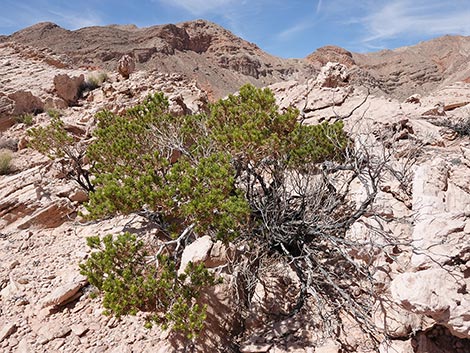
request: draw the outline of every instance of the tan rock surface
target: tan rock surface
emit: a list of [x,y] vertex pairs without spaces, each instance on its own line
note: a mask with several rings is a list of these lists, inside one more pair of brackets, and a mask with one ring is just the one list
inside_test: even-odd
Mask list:
[[[371,249],[368,244],[348,254],[358,261],[371,261],[378,269],[373,275],[378,295],[389,301],[375,319],[390,331],[378,349],[380,353],[469,352],[469,330],[470,192],[470,143],[467,137],[451,136],[433,123],[439,116],[422,116],[439,105],[443,107],[446,119],[461,119],[470,116],[470,84],[452,83],[430,93],[425,91],[459,75],[442,62],[442,74],[415,61],[407,69],[397,65],[398,55],[381,71],[379,58],[368,59],[334,48],[322,51],[349,68],[331,65],[318,80],[310,73],[320,69],[321,56],[316,55],[313,66],[294,60],[287,63],[259,51],[255,45],[241,41],[221,28],[203,21],[141,29],[117,26],[106,29],[110,34],[118,32],[126,38],[154,38],[156,46],[136,48],[133,52],[137,61],[137,70],[126,80],[119,80],[117,74],[111,73],[101,87],[85,92],[71,108],[54,91],[55,75],[86,76],[94,71],[72,67],[73,60],[48,50],[36,49],[12,42],[0,43],[0,118],[1,142],[14,152],[14,172],[0,178],[0,352],[177,352],[181,348],[156,326],[149,331],[143,327],[144,315],[117,319],[104,316],[100,300],[89,296],[92,289],[77,277],[77,265],[90,254],[84,238],[91,235],[116,234],[125,230],[139,230],[139,236],[153,236],[144,226],[145,220],[136,215],[86,223],[75,216],[88,195],[64,177],[59,161],[51,162],[27,148],[24,123],[11,126],[15,102],[9,95],[21,95],[34,103],[44,102],[44,109],[59,107],[69,130],[78,139],[89,139],[95,123],[94,114],[104,107],[118,113],[152,93],[161,89],[169,98],[171,110],[176,114],[204,111],[209,99],[227,93],[242,83],[250,82],[262,85],[299,76],[299,81],[279,82],[272,86],[282,107],[295,106],[305,113],[306,123],[342,119],[358,143],[374,148],[371,156],[387,157],[400,173],[401,181],[388,173],[380,183],[380,190],[370,213],[358,220],[346,237],[383,244],[385,236],[397,239],[397,246]],[[201,237],[186,249],[185,261],[203,261],[225,281],[203,295],[202,303],[207,304],[210,327],[196,347],[198,352],[225,352],[260,349],[270,352],[304,352],[339,351],[337,344],[325,345],[319,329],[320,324],[310,312],[288,316],[299,293],[298,277],[288,266],[260,274],[253,283],[248,315],[242,323],[234,299],[238,294],[228,263],[235,255],[235,248]],[[39,29],[49,34],[44,40],[52,42],[58,35],[66,39],[77,34],[50,24],[42,24],[18,33],[13,39],[31,44]],[[348,74],[353,83],[360,77],[367,84],[378,83],[396,95],[420,93],[419,100],[404,101],[367,93],[363,87],[345,85]],[[343,318],[347,337],[335,337],[348,343],[354,352],[370,352],[358,326]],[[105,46],[92,59],[94,64],[101,65],[98,56],[108,53],[114,71],[116,62],[129,48],[124,46],[111,51]],[[94,44],[102,27],[77,30]],[[351,201],[364,199],[364,186],[352,185]],[[35,126],[49,123],[50,118],[45,112],[34,116]],[[421,90],[411,92],[410,84],[424,81]],[[159,71],[144,70],[160,59]],[[356,66],[368,60],[369,73]],[[384,75],[395,65],[400,74]],[[169,54],[181,57],[181,62],[167,59]],[[416,159],[407,158],[417,145]],[[77,62],[84,60],[77,51],[73,59]],[[466,45],[462,39],[453,46]],[[62,41],[53,49],[59,52]],[[459,59],[457,67],[466,67]]]

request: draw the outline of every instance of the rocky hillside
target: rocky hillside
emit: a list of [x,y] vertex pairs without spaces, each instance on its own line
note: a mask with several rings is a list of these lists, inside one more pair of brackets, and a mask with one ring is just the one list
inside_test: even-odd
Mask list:
[[445,36],[412,46],[364,54],[352,53],[338,47],[330,46],[320,48],[310,55],[306,59],[317,67],[323,65],[329,61],[342,63],[351,69],[351,75],[354,83],[366,86],[381,91],[386,94],[402,99],[416,93],[423,94],[431,92],[435,89],[457,81],[470,82],[470,37],[458,36]]
[[302,78],[313,73],[309,65],[301,60],[283,60],[266,53],[252,43],[247,42],[214,23],[200,20],[182,23],[154,26],[146,28],[139,28],[132,26],[89,27],[73,31],[66,30],[52,23],[40,23],[8,36],[7,40],[38,48],[48,48],[59,54],[68,56],[71,67],[95,67],[107,70],[114,70],[117,62],[123,55],[129,54],[136,59],[138,69],[154,70],[164,73],[180,73],[191,79],[195,79],[212,96],[218,98],[235,91],[243,84],[249,82],[260,86],[292,78]]
[[378,93],[403,99],[415,93],[424,94],[452,82],[470,80],[470,37],[456,36],[446,36],[408,47],[365,54],[352,53],[336,46],[327,46],[318,49],[304,59],[282,59],[268,54],[257,46],[242,39],[216,24],[202,20],[140,28],[130,25],[116,25],[101,27],[90,27],[70,31],[51,23],[40,23],[7,36],[0,37],[0,41],[14,42],[40,49],[46,48],[63,57],[71,68],[86,67],[114,70],[117,62],[126,53],[136,59],[138,69],[153,70],[164,73],[179,73],[196,80],[201,87],[208,92],[210,98],[219,98],[237,90],[242,85],[249,82],[258,86],[294,79],[301,81],[314,75],[327,62],[340,62],[351,69],[351,78],[354,83],[366,86]]
[[[304,60],[285,61],[265,53],[209,22],[194,22],[140,29],[128,25],[67,31],[53,24],[40,24],[0,39],[0,158],[11,157],[9,165],[0,175],[0,351],[9,353],[54,352],[175,352],[185,351],[178,339],[158,327],[144,328],[144,314],[118,319],[104,315],[100,296],[79,272],[78,264],[91,256],[85,238],[94,235],[116,234],[127,231],[155,240],[155,230],[140,213],[89,222],[78,215],[89,195],[67,176],[63,158],[52,161],[28,147],[28,129],[49,124],[53,115],[58,114],[80,149],[91,142],[96,124],[95,114],[104,107],[118,114],[158,89],[169,98],[171,113],[178,116],[205,111],[211,98],[236,90],[241,83],[269,84],[281,109],[293,106],[300,108],[304,124],[342,120],[355,145],[357,168],[368,165],[382,172],[379,177],[364,172],[348,181],[346,202],[360,206],[372,187],[376,189],[372,204],[350,226],[343,240],[343,256],[359,266],[369,266],[368,279],[360,283],[342,283],[358,301],[371,285],[375,301],[366,307],[368,318],[362,325],[340,310],[341,330],[333,330],[328,310],[314,292],[308,293],[303,310],[292,310],[301,291],[300,274],[287,265],[265,266],[248,283],[252,295],[244,299],[243,315],[235,300],[239,295],[236,278],[247,269],[233,267],[233,257],[251,253],[250,244],[224,244],[205,235],[185,245],[183,258],[203,263],[225,280],[204,293],[201,300],[208,305],[207,328],[195,345],[194,352],[293,353],[470,353],[470,122],[470,84],[467,79],[468,37],[445,37],[410,48],[360,55],[335,47],[322,48]],[[116,64],[123,54],[131,54],[137,61],[136,71],[126,80],[116,72]],[[351,177],[351,168],[332,172],[331,193],[342,192],[337,186]],[[318,177],[336,167],[324,162],[317,172]],[[336,302],[354,306],[355,300],[338,298]],[[374,338],[366,334],[363,327],[373,328]],[[403,100],[394,97],[420,92]],[[363,86],[375,88],[370,94]]]

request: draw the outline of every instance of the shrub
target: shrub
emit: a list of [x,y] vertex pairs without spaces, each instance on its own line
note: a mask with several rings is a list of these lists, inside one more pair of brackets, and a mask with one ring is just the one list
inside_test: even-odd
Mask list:
[[10,150],[6,149],[0,149],[0,175],[5,175],[10,173],[11,169],[12,153]]
[[62,117],[62,113],[59,110],[53,109],[52,108],[47,110],[47,115],[51,118],[57,118],[55,119]]
[[[92,284],[103,292],[103,303],[109,313],[118,316],[144,311],[149,312],[149,321],[184,332],[192,339],[202,329],[206,309],[196,304],[202,288],[215,284],[215,278],[201,265],[189,265],[183,275],[177,273],[184,247],[191,240],[206,234],[215,239],[248,243],[253,252],[245,255],[254,280],[258,267],[265,263],[283,261],[298,273],[302,289],[295,309],[300,310],[308,293],[315,293],[319,298],[320,310],[332,310],[337,316],[344,307],[361,316],[363,312],[350,284],[359,282],[368,276],[367,267],[352,262],[344,235],[349,226],[364,214],[375,197],[383,163],[364,153],[355,159],[341,121],[308,126],[298,122],[299,111],[290,107],[280,113],[271,90],[245,85],[239,93],[214,103],[207,114],[175,117],[169,113],[167,99],[160,93],[149,96],[140,104],[119,115],[105,110],[97,114],[97,127],[86,153],[92,165],[93,185],[87,207],[91,219],[136,212],[147,217],[158,231],[160,250],[152,253],[149,245],[126,233],[116,237],[90,238],[87,244],[95,250],[81,268]],[[53,156],[69,156],[68,147],[74,145],[57,116],[46,129],[32,129],[37,149]],[[361,205],[355,205],[345,197],[353,180],[367,181],[366,198]],[[329,177],[339,170],[346,170],[349,174],[341,186]],[[244,298],[250,298],[250,284],[246,283]],[[365,320],[365,314],[357,320]]]
[[66,163],[62,164],[65,174],[70,178],[74,180],[86,191],[93,191],[94,188],[90,178],[89,172],[84,165],[85,148],[76,141],[74,137],[65,130],[65,125],[60,116],[60,112],[53,110],[47,111],[51,118],[51,123],[45,127],[41,127],[33,128],[27,131],[28,136],[30,137],[29,146],[52,160],[59,159],[64,159]]
[[15,119],[16,123],[22,123],[26,125],[27,126],[32,126],[34,122],[34,118],[32,114],[24,114],[17,116]]
[[456,132],[460,137],[465,136],[470,136],[470,117],[466,117],[468,118],[464,118],[456,120],[446,119],[435,122],[436,125],[445,127],[450,129]]
[[99,87],[101,87],[104,82],[108,80],[108,75],[104,72],[99,72],[101,73],[89,75],[86,79],[82,87],[81,88],[82,91],[91,91]]
[[[94,133],[95,138],[86,152],[93,164],[95,190],[91,195],[87,207],[90,218],[100,218],[120,214],[139,212],[154,220],[160,232],[170,239],[173,260],[159,258],[160,267],[154,268],[143,261],[146,255],[139,253],[131,253],[134,245],[123,246],[126,256],[107,255],[121,240],[113,246],[109,237],[105,239],[106,246],[96,253],[84,269],[91,282],[104,292],[104,305],[117,316],[150,307],[157,312],[168,310],[163,323],[171,323],[175,329],[202,328],[203,308],[192,306],[197,297],[198,291],[193,292],[190,285],[176,276],[174,270],[179,264],[182,247],[174,245],[185,241],[188,236],[210,235],[214,239],[228,241],[241,238],[268,248],[267,254],[307,241],[313,224],[309,218],[317,211],[307,203],[320,195],[292,195],[289,179],[294,175],[309,180],[303,174],[317,170],[316,165],[326,160],[342,161],[349,141],[340,123],[305,126],[296,121],[300,112],[291,108],[279,113],[272,91],[247,85],[242,87],[238,95],[233,95],[212,105],[209,114],[186,116],[172,116],[168,110],[168,100],[160,93],[147,97],[144,102],[119,115],[106,111],[97,114],[98,126]],[[161,280],[169,276],[179,283],[170,306],[158,307],[154,299],[159,296]],[[202,267],[188,267],[203,276],[205,286],[213,282]],[[106,266],[96,265],[98,257],[110,261]],[[190,302],[181,294],[188,292],[194,293]],[[122,278],[117,282],[115,272],[119,270]],[[92,248],[99,244],[97,238],[93,238]],[[139,288],[148,288],[148,291],[138,292]],[[160,299],[165,304],[169,299]]]
[[137,240],[136,236],[129,233],[124,233],[113,239],[112,235],[108,235],[101,239],[97,237],[88,237],[87,242],[90,247],[95,250],[87,260],[80,265],[81,273],[87,276],[90,283],[104,293],[103,304],[106,310],[105,315],[113,314],[118,317],[129,314],[134,315],[139,311],[148,312],[147,321],[147,327],[154,321],[166,328],[170,326],[174,331],[182,331],[189,339],[193,339],[202,328],[206,313],[206,307],[199,305],[196,301],[200,293],[205,287],[214,285],[216,281],[213,274],[209,273],[203,264],[196,265],[190,262],[183,274],[178,274],[176,264],[167,256],[158,256],[158,267],[149,266],[149,257],[142,241]]

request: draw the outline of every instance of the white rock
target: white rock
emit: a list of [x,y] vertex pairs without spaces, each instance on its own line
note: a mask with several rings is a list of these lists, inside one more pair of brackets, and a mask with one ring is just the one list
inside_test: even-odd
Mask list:
[[60,306],[65,304],[75,296],[78,292],[87,282],[73,282],[64,285],[55,289],[55,290],[42,300],[42,307],[55,306]]
[[182,256],[181,264],[178,273],[183,273],[187,266],[189,262],[198,263],[206,261],[210,254],[211,249],[214,243],[209,236],[204,236],[197,239],[192,243],[184,249]]
[[6,323],[0,330],[0,343],[7,338],[16,331],[17,327],[18,326],[14,323]]
[[327,340],[324,344],[320,346],[315,348],[315,353],[339,353],[340,351],[340,347],[338,343],[333,340],[329,339],[331,340]]
[[391,341],[382,342],[379,347],[379,353],[415,353],[415,350],[414,350],[410,340],[403,341],[399,340],[389,340]]
[[420,271],[415,273],[403,273],[395,277],[390,286],[391,290],[392,298],[404,308],[414,313],[419,314],[433,318],[435,321],[448,327],[453,334],[465,338],[470,337],[470,317],[468,314],[470,299],[468,294],[461,290],[464,284],[460,282],[450,273],[444,269],[439,268]]

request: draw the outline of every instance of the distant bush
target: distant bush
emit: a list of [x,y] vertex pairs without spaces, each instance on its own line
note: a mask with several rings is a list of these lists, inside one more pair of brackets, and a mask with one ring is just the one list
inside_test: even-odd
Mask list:
[[101,87],[104,82],[108,80],[108,76],[106,72],[101,72],[97,74],[92,74],[87,77],[84,83],[81,88],[82,92],[85,91],[91,91],[99,87]]
[[460,137],[465,136],[470,136],[470,116],[465,118],[454,120],[449,119],[441,120],[435,123],[436,125],[445,127],[450,129],[456,132]]
[[26,125],[27,126],[32,126],[34,122],[34,116],[31,114],[22,114],[16,117],[15,118],[16,123],[22,123]]
[[6,149],[0,149],[0,175],[5,175],[10,173],[11,169],[12,153],[10,150]]
[[62,113],[58,110],[52,108],[47,110],[47,115],[51,118],[60,118],[62,115]]
[[450,122],[447,126],[451,129],[453,130],[461,136],[470,136],[470,117],[469,117],[462,119],[458,120],[455,122]]

